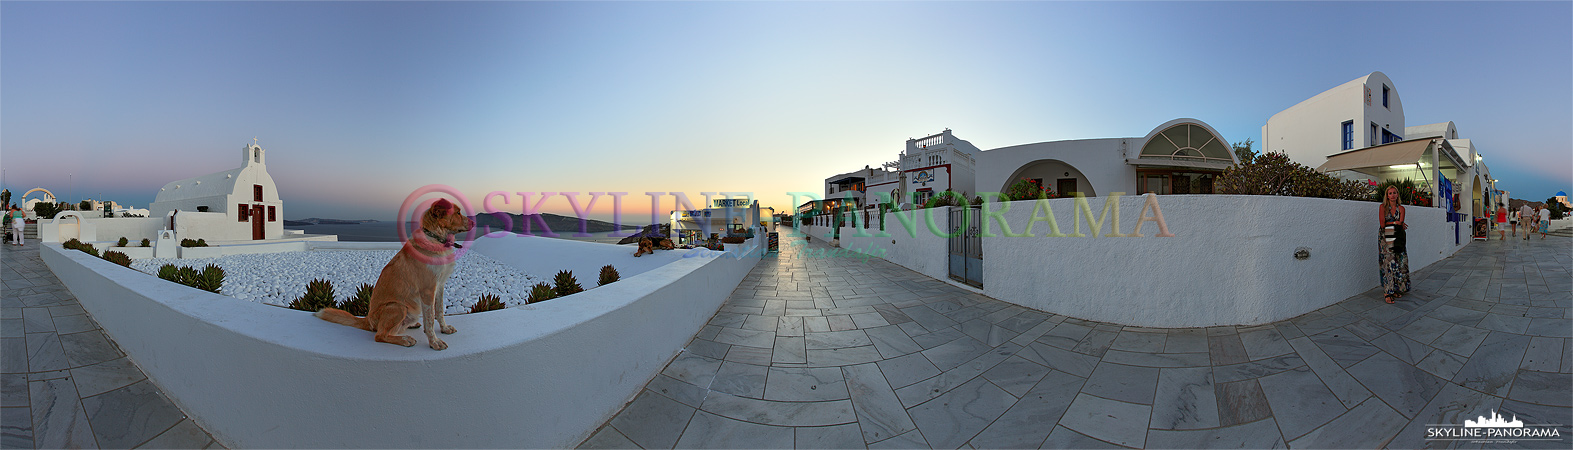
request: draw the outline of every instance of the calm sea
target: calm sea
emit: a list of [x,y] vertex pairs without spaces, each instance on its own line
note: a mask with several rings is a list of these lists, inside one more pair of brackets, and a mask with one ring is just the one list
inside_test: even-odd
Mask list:
[[[359,224],[329,224],[319,225],[285,226],[286,229],[304,230],[306,234],[328,234],[337,235],[339,241],[400,242],[395,222],[374,222]],[[572,235],[578,230],[552,230],[558,234],[558,238],[585,241],[608,243],[616,243],[622,238],[618,237],[608,237],[606,233],[592,233],[587,237],[576,237]],[[476,229],[476,238],[480,238],[481,228]],[[623,232],[628,233],[637,231],[635,228]],[[416,226],[412,226],[408,229],[415,230]]]

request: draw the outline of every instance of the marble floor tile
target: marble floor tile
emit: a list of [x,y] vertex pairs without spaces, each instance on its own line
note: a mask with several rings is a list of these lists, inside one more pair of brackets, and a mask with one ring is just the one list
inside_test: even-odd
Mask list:
[[922,354],[941,370],[948,370],[987,352],[993,347],[970,337],[964,337],[936,347],[923,351]]
[[853,365],[879,361],[883,359],[873,345],[857,347],[842,348],[807,351],[807,365],[815,367],[825,367]]
[[1022,349],[1014,344],[1005,344],[957,367],[933,377],[896,390],[897,395],[903,405],[909,408],[939,396],[981,375],[989,369],[1002,362],[1010,356]]
[[1390,448],[1422,448],[1438,446],[1425,441],[1427,428],[1439,424],[1463,425],[1464,420],[1476,420],[1478,415],[1486,415],[1485,411],[1498,410],[1502,402],[1501,398],[1488,395],[1450,383],[1445,383],[1439,393],[1410,419],[1396,435],[1390,444]]
[[[1573,429],[1573,409],[1563,407],[1526,403],[1511,399],[1504,399],[1498,412],[1505,416],[1514,417],[1524,422],[1526,426],[1533,424],[1547,426],[1555,424],[1559,435],[1566,440]],[[1567,446],[1560,442],[1555,442],[1538,448],[1566,448]]]
[[627,406],[611,420],[610,424],[630,440],[645,448],[670,448],[674,447],[682,431],[695,413],[695,409],[663,396],[644,390]]
[[831,331],[828,319],[824,317],[802,317],[801,319],[803,323],[805,332],[827,332]]
[[25,405],[21,407],[6,407],[0,408],[0,448],[11,449],[35,449],[32,437],[31,410]]
[[778,337],[785,336],[803,336],[805,332],[804,325],[804,317],[779,317],[776,331]]
[[0,338],[23,338],[25,334],[24,328],[25,320],[18,318],[16,319],[0,319]]
[[1149,430],[1145,446],[1151,449],[1187,449],[1220,448],[1273,449],[1288,448],[1285,444],[1275,421],[1270,418],[1248,423],[1219,428],[1192,430],[1173,430],[1155,429]]
[[937,448],[959,448],[1006,411],[1017,399],[994,385],[981,378],[974,379],[934,399],[909,409],[908,413],[931,445]]
[[713,338],[707,338],[718,342],[738,346],[744,346],[760,348],[770,348],[774,345],[775,339],[775,333],[737,328],[726,328],[722,327]]
[[1408,417],[1413,417],[1437,394],[1446,382],[1424,371],[1409,365],[1385,353],[1380,353],[1348,369],[1349,373],[1394,409]]
[[1209,353],[1209,345],[1205,331],[1196,329],[1178,329],[1176,330],[1169,330],[1166,334],[1164,353]]
[[794,427],[795,437],[794,443],[796,448],[813,449],[862,449],[866,448],[858,423],[840,425],[816,427]]
[[773,333],[777,331],[777,326],[781,318],[776,316],[766,316],[749,314],[745,316],[745,320],[740,326],[740,328],[750,330],[769,332]]
[[[56,332],[52,317],[47,308],[33,307],[29,308],[23,308],[23,313],[24,331],[29,334],[36,333]],[[39,294],[37,295],[49,296],[49,294]]]
[[983,377],[1013,396],[1020,398],[1043,378],[1051,370],[1046,367],[1027,360],[1019,356],[1012,356],[984,373]]
[[1151,410],[1151,406],[1115,401],[1083,393],[1077,395],[1060,420],[1059,425],[1089,437],[1115,444],[1130,447],[1144,447]]
[[0,407],[25,407],[29,406],[28,394],[29,396],[28,377],[26,374],[0,374]]
[[1213,377],[1216,382],[1231,382],[1254,378],[1258,378],[1305,366],[1305,361],[1296,354],[1290,353],[1244,363],[1217,366],[1213,366]]
[[689,342],[683,351],[715,359],[724,359],[731,346],[728,344],[724,344],[704,339],[694,338]]
[[711,384],[710,389],[716,391],[744,397],[757,398],[764,398],[768,368],[764,366],[730,361],[724,361]]
[[737,449],[776,449],[793,447],[795,433],[794,428],[763,425],[730,419],[706,412],[700,411],[694,416],[676,444],[676,448]]
[[1487,314],[1476,326],[1483,329],[1516,334],[1526,334],[1532,320],[1531,318],[1519,316],[1512,316],[1492,313],[1494,314]]
[[1508,398],[1522,402],[1564,407],[1573,407],[1573,374],[1520,370],[1509,393]]
[[84,397],[96,395],[126,386],[146,378],[144,374],[127,358],[123,357],[100,363],[74,368],[69,371],[80,394]]
[[1531,340],[1529,336],[1497,332],[1492,332],[1481,344],[1475,355],[1468,360],[1455,376],[1452,381],[1466,387],[1490,394],[1501,396],[1506,394],[1521,362]]
[[900,357],[882,360],[877,363],[887,380],[889,385],[895,388],[903,387],[934,376],[942,372],[919,353],[912,353]]
[[722,362],[723,361],[690,353],[681,353],[670,362],[662,373],[678,380],[703,388],[709,388]]
[[915,342],[925,349],[933,348],[967,336],[956,327],[949,327],[940,329],[931,333],[914,335],[909,334]]
[[903,450],[907,449],[930,448],[930,447],[920,430],[915,429],[904,434],[868,445],[868,449],[872,450],[887,449],[895,450],[899,449]]
[[184,415],[175,405],[165,398],[151,382],[144,380],[125,387],[94,396],[81,398],[81,402],[99,445],[106,448],[129,448],[140,444],[162,433],[183,419]]
[[1083,378],[1090,376],[1098,363],[1098,358],[1047,345],[1040,342],[1035,342],[1022,349],[1020,355],[1030,361]]
[[843,377],[840,369],[832,367],[770,367],[768,371],[764,399],[778,401],[824,401],[850,398],[847,390],[846,381]]
[[917,428],[892,388],[886,381],[888,375],[882,373],[880,366],[873,364],[860,364],[841,368],[849,390],[854,410],[857,416],[861,434],[859,442],[879,442],[908,432]]
[[894,325],[870,328],[863,330],[883,357],[889,359],[921,351],[924,350],[908,334]]
[[638,448],[638,445],[618,431],[612,426],[608,425],[603,427],[576,448],[581,449],[593,449],[597,450],[602,449],[612,450],[617,449],[629,449]]
[[[1365,401],[1335,419],[1300,437],[1290,441],[1289,448],[1355,448],[1366,447],[1374,443],[1387,442],[1395,437],[1401,437],[1409,433],[1401,431],[1408,419],[1376,398]],[[1418,446],[1399,445],[1395,442],[1389,444],[1389,448],[1422,448]]]
[[1044,441],[1053,428],[1048,425],[1058,422],[1084,383],[1084,379],[1059,371],[1049,371],[1042,381],[1033,387],[1002,415],[970,441],[974,448],[1035,448]]
[[1038,338],[1038,342],[1062,349],[1070,350],[1079,345],[1081,340],[1091,333],[1092,329],[1090,326],[1085,326],[1067,322],[1063,322]]
[[1175,430],[1213,428],[1220,426],[1211,368],[1166,368],[1160,369],[1153,406],[1153,415],[1150,421],[1150,429]]
[[1135,352],[1156,353],[1160,353],[1164,351],[1166,340],[1166,334],[1162,333],[1135,332],[1129,331],[1122,331],[1110,346],[1111,349]]
[[801,337],[776,337],[776,347],[770,361],[774,363],[807,363],[807,354],[805,338]]
[[57,332],[63,335],[95,330],[99,329],[94,321],[86,315],[66,315],[64,316],[55,316],[53,319]]
[[1297,370],[1293,370],[1262,378],[1258,380],[1271,408],[1275,419],[1286,438],[1292,440],[1314,429],[1343,414],[1346,410],[1343,405],[1308,367]]
[[50,331],[50,333],[30,333],[26,336],[28,369],[31,372],[40,372],[62,370],[70,367],[69,360],[64,352],[58,335]]
[[1227,383],[1218,383],[1215,394],[1217,397],[1220,425],[1225,426],[1232,426],[1257,421],[1271,416],[1272,412],[1257,379],[1252,379],[1243,381]]
[[59,334],[58,338],[71,367],[78,367],[95,364],[123,357],[125,356],[101,331],[94,330],[69,334]]
[[742,346],[731,346],[726,355],[725,360],[728,361],[759,365],[767,365],[772,364],[773,350],[769,348],[761,348]]
[[864,330],[837,331],[820,333],[805,333],[805,339],[807,350],[818,350],[857,347],[872,345],[872,342]]
[[1342,328],[1337,328],[1323,333],[1309,336],[1310,340],[1329,357],[1343,367],[1349,367],[1380,351],[1380,349],[1357,337],[1354,333]]
[[857,422],[857,419],[850,400],[841,400],[817,402],[783,402],[753,399],[716,392],[712,392],[706,399],[701,410],[734,419],[766,425],[783,426],[817,426],[834,425]]
[[1466,357],[1471,355],[1479,345],[1491,332],[1487,330],[1456,324],[1430,343],[1433,347]]
[[1117,350],[1110,350],[1103,356],[1103,361],[1121,364],[1156,368],[1179,367],[1203,367],[1209,365],[1209,353],[1150,353],[1128,352]]
[[1109,399],[1151,406],[1158,381],[1160,370],[1156,368],[1132,366],[1103,362],[1098,365],[1083,387],[1081,392]]
[[1280,332],[1275,328],[1268,327],[1261,329],[1241,332],[1239,336],[1251,361],[1288,354],[1294,351]]
[[1398,330],[1398,333],[1420,342],[1430,342],[1439,336],[1453,325],[1452,323],[1428,317],[1420,317],[1420,318]]
[[1410,364],[1417,363],[1431,352],[1432,348],[1424,344],[1397,333],[1389,333],[1370,342],[1372,344],[1403,361]]
[[36,448],[99,448],[89,424],[89,419],[73,384],[68,377],[41,381],[29,382],[32,422],[32,435]]
[[1562,364],[1563,354],[1568,341],[1562,338],[1533,337],[1528,347],[1524,358],[1521,364],[1521,368],[1531,370],[1545,372],[1558,372]]

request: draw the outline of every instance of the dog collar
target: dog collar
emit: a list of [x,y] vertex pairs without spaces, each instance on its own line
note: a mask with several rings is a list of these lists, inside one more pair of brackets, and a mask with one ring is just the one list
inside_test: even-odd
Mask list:
[[423,229],[423,233],[435,242],[439,242],[445,247],[463,248],[462,245],[443,238],[433,233],[429,230]]

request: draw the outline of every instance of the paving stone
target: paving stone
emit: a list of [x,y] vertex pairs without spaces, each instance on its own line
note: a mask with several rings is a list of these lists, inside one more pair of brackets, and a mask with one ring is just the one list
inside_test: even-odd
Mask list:
[[725,360],[728,361],[759,365],[768,365],[772,363],[773,350],[769,348],[762,348],[743,346],[731,346],[726,355]]
[[[1498,412],[1504,416],[1515,417],[1527,426],[1532,424],[1546,426],[1554,424],[1559,434],[1565,441],[1573,430],[1573,409],[1563,407],[1526,403],[1511,399],[1504,399]],[[1542,448],[1566,448],[1565,442],[1553,442]],[[1521,440],[1519,444],[1529,444]]]
[[1351,332],[1342,328],[1338,328],[1320,334],[1312,335],[1308,338],[1315,343],[1319,349],[1341,366],[1348,367],[1380,351],[1380,349],[1357,337]]
[[950,327],[952,328],[944,328],[930,333],[917,335],[911,335],[912,339],[924,349],[928,349],[936,347],[967,336],[958,329],[960,328]]
[[1209,365],[1209,353],[1147,353],[1127,352],[1116,350],[1110,350],[1103,356],[1103,361],[1121,364],[1160,368],[1177,367],[1203,367]]
[[[987,352],[993,347],[970,337],[964,337],[921,352],[940,370],[948,370]],[[926,437],[933,438],[925,434]]]
[[32,438],[36,448],[97,448],[98,445],[89,424],[89,419],[72,382],[68,377],[48,380],[29,382],[32,426]]
[[840,369],[831,367],[804,368],[784,367],[770,367],[768,371],[764,399],[779,401],[817,401],[836,400],[850,398]]
[[57,335],[71,367],[79,367],[116,359],[124,356],[115,345],[111,343],[101,331],[94,330],[83,332]]
[[1432,342],[1432,346],[1459,355],[1467,357],[1472,354],[1482,341],[1489,335],[1491,331],[1463,325],[1454,325]]
[[1022,397],[1046,375],[1051,370],[1044,366],[1034,363],[1019,356],[1012,356],[984,373],[983,377],[1015,397]]
[[57,333],[49,332],[47,333],[28,333],[25,338],[26,344],[26,355],[28,371],[33,372],[40,372],[62,370],[70,367],[70,362],[63,350]]
[[713,391],[706,399],[702,410],[733,419],[766,425],[783,426],[818,426],[833,425],[856,422],[856,417],[850,400],[842,400],[815,402],[785,402],[751,399]]
[[1170,330],[1166,335],[1164,353],[1208,353],[1209,349],[1209,345],[1205,331],[1193,329],[1185,329],[1181,330]]
[[885,449],[906,449],[931,448],[919,430],[914,430],[895,437],[874,443],[868,444],[868,449],[872,450]]
[[1088,437],[1128,447],[1144,447],[1151,410],[1151,406],[1115,401],[1083,393],[1077,395],[1058,424]]
[[1477,327],[1488,330],[1517,334],[1526,334],[1532,320],[1531,318],[1519,316],[1512,316],[1492,313],[1487,315],[1480,321]]
[[744,397],[757,398],[764,398],[768,370],[767,366],[728,361],[724,361],[710,386],[711,390]]
[[760,348],[770,348],[774,345],[775,339],[775,333],[771,332],[751,330],[747,330],[738,328],[721,328],[713,338],[706,338],[722,343],[738,346],[744,346]]
[[24,405],[23,407],[8,407],[0,408],[0,448],[13,449],[30,449],[35,448],[32,433],[31,423],[32,419],[30,409]]
[[1342,404],[1308,367],[1262,378],[1258,380],[1272,410],[1275,419],[1286,438],[1293,440],[1339,416],[1346,411]]
[[703,388],[709,388],[722,361],[690,353],[681,353],[671,361],[662,373],[678,380]]
[[921,351],[924,349],[896,325],[870,328],[863,330],[883,357],[887,359],[894,358]]
[[1528,336],[1497,332],[1492,332],[1481,344],[1475,355],[1468,360],[1451,381],[1472,389],[1498,396],[1505,395],[1532,339]]
[[1529,326],[1526,331],[1527,334],[1538,336],[1564,338],[1568,338],[1573,337],[1573,326],[1569,326],[1569,322],[1561,318],[1532,318]]
[[715,359],[724,359],[732,346],[704,339],[693,338],[685,348],[687,352]]
[[582,449],[626,449],[637,448],[637,444],[630,440],[620,432],[611,426],[604,426],[584,442],[580,444],[577,448]]
[[1251,360],[1257,360],[1293,353],[1293,348],[1287,343],[1285,338],[1274,328],[1264,328],[1259,330],[1243,331],[1239,334],[1239,338],[1243,344],[1248,355]]
[[1390,333],[1370,342],[1385,351],[1389,354],[1409,364],[1415,364],[1431,352],[1432,348],[1424,344],[1397,333]]
[[[1404,436],[1407,432],[1399,433],[1408,419],[1377,399],[1368,399],[1330,422],[1290,442],[1289,448],[1355,448],[1367,446],[1371,443],[1387,442],[1395,436]],[[1396,446],[1392,448],[1422,448],[1416,447]]]
[[1166,340],[1166,334],[1160,333],[1134,332],[1130,331],[1122,331],[1109,348],[1119,350],[1134,352],[1157,353],[1163,352]]
[[1420,318],[1398,330],[1399,333],[1420,342],[1431,342],[1454,324],[1429,317],[1420,317]]
[[1291,353],[1244,363],[1216,366],[1212,370],[1214,379],[1219,382],[1231,382],[1270,375],[1304,366],[1305,362],[1296,354]]
[[1074,349],[1093,329],[1090,327],[1067,322],[1063,322],[1047,332],[1036,341],[1051,346],[1068,350]]
[[801,317],[804,327],[804,332],[827,332],[831,331],[828,319],[824,317]]
[[813,350],[807,350],[807,362],[808,366],[823,367],[853,365],[879,361],[883,359],[873,345],[859,347]]
[[872,345],[872,341],[863,330],[849,330],[847,331],[839,331],[819,333],[805,333],[805,339],[807,349],[812,350],[834,349],[841,348],[858,347]]
[[795,364],[807,363],[807,354],[805,337],[777,337],[776,342],[775,351],[771,354],[770,362],[775,363],[797,363]]
[[1168,430],[1212,428],[1220,426],[1211,368],[1161,368],[1157,383],[1150,428]]
[[1488,395],[1450,383],[1445,383],[1439,393],[1421,409],[1416,413],[1412,420],[1407,420],[1407,426],[1403,426],[1390,443],[1390,448],[1424,448],[1429,446],[1425,440],[1427,428],[1440,424],[1463,425],[1465,420],[1476,420],[1476,414],[1484,414],[1488,411],[1498,409],[1503,399]]
[[1531,370],[1545,372],[1558,372],[1562,364],[1562,355],[1566,341],[1561,338],[1533,337],[1521,364],[1521,368]]
[[1251,379],[1242,381],[1229,383],[1218,383],[1215,394],[1217,396],[1220,426],[1230,426],[1253,422],[1269,417],[1272,413],[1265,395],[1257,379]]
[[1156,368],[1133,366],[1104,362],[1099,364],[1083,387],[1082,392],[1109,399],[1146,405],[1152,404],[1160,370]]
[[907,410],[913,421],[931,445],[938,448],[957,448],[968,441],[1006,411],[1017,399],[994,385],[981,378],[974,379],[936,398]]
[[1099,362],[1098,358],[1047,345],[1040,342],[1035,342],[1022,349],[1020,355],[1030,361],[1083,378],[1090,376]]
[[905,407],[911,407],[934,398],[981,375],[988,370],[1019,351],[1021,347],[1014,344],[1005,344],[957,367],[933,377],[896,390],[897,396]]
[[755,424],[723,417],[700,410],[692,419],[676,444],[677,448],[751,449],[772,449],[787,448],[793,446],[795,433],[794,428]]
[[1041,381],[1024,395],[1002,415],[971,440],[970,444],[976,448],[1034,448],[1044,441],[1051,430],[1046,424],[1057,423],[1074,398],[1085,380],[1063,372],[1050,370]]
[[1465,358],[1442,350],[1436,350],[1416,364],[1415,367],[1425,371],[1444,380],[1449,380],[1453,378],[1462,367],[1465,362]]
[[819,449],[863,449],[867,447],[862,437],[858,423],[840,425],[816,427],[800,427],[794,428],[795,434],[795,444],[796,448]]
[[81,402],[99,446],[110,448],[129,448],[152,439],[182,420],[184,416],[176,406],[165,398],[150,381],[144,380],[125,387],[94,396],[82,398]]
[[1145,448],[1160,449],[1234,448],[1287,448],[1274,420],[1270,418],[1227,427],[1197,430],[1171,430],[1157,429],[1149,430]]
[[1522,402],[1564,407],[1573,407],[1573,374],[1519,370],[1510,392],[1508,398]]
[[841,368],[847,387],[851,394],[854,410],[858,418],[858,425],[861,429],[861,437],[858,442],[877,442],[912,431],[917,428],[891,387],[886,381],[887,376],[881,372],[880,367],[874,364],[861,364]]
[[1350,368],[1348,372],[1390,406],[1407,417],[1414,417],[1440,390],[1445,381],[1384,353],[1380,353]]

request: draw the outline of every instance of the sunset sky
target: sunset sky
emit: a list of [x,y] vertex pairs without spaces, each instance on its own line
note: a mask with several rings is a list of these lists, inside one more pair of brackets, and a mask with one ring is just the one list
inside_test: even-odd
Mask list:
[[[906,140],[950,129],[984,150],[1032,142],[1145,135],[1155,126],[1182,116],[1204,120],[1232,142],[1261,140],[1260,128],[1271,115],[1334,86],[1379,70],[1393,79],[1410,126],[1453,120],[1514,198],[1541,200],[1573,185],[1573,2],[1064,3],[606,2],[278,2],[3,2],[0,13],[0,181],[15,194],[43,186],[69,202],[93,196],[145,208],[165,182],[235,168],[241,147],[254,139],[269,152],[269,170],[278,183],[287,218],[393,219],[405,195],[425,184],[449,184],[477,202],[488,192],[624,192],[624,223],[647,223],[651,192],[752,192],[767,206],[791,210],[789,191],[821,192],[824,177],[896,159]],[[557,198],[544,210],[571,215],[569,204]],[[603,197],[594,216],[609,217],[611,200]],[[519,212],[516,195],[506,209]]]

